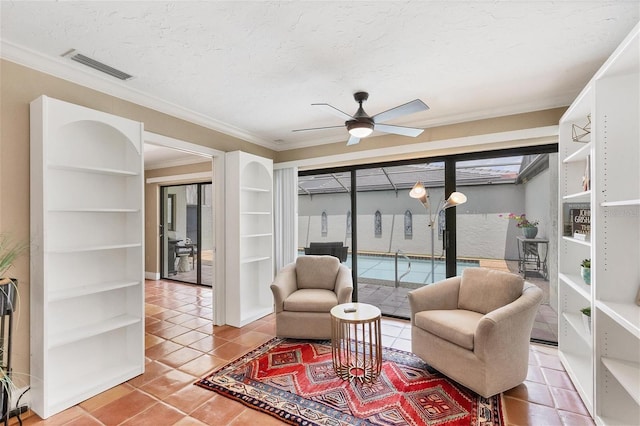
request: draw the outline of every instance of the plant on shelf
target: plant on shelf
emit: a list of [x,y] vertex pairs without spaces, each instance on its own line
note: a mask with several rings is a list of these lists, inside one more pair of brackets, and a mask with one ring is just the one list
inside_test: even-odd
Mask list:
[[585,307],[580,310],[581,314],[582,312],[582,317],[583,323],[585,327],[590,334],[591,330],[591,307]]
[[587,285],[590,285],[590,275],[591,277],[590,268],[590,259],[584,259],[581,263],[581,276],[584,281]]
[[523,233],[526,238],[535,238],[538,230],[537,225],[539,224],[539,220],[531,220],[527,218],[526,214],[523,213],[519,215],[513,213],[509,213],[507,216],[499,215],[499,217],[505,217],[510,220],[514,220],[517,227],[522,229]]

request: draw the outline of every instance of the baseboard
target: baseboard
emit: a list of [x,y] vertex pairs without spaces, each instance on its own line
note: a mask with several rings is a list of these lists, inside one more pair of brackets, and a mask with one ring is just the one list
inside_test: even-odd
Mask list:
[[153,272],[149,272],[145,271],[145,279],[152,280],[159,280],[160,278],[160,273]]

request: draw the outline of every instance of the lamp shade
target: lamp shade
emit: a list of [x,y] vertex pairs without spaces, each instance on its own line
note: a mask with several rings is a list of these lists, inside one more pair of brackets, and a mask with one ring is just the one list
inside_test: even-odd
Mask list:
[[426,188],[424,186],[419,180],[413,187],[409,193],[410,197],[417,199],[423,204],[425,208],[428,208],[428,200]]
[[351,120],[347,122],[347,127],[348,131],[351,135],[355,137],[362,138],[369,136],[373,132],[374,124],[371,122]]
[[467,200],[467,196],[460,192],[453,192],[446,201],[442,209],[446,209],[457,205],[465,203]]

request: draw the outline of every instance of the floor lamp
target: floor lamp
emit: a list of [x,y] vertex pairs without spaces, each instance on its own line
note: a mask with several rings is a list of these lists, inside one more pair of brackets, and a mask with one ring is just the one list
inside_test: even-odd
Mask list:
[[435,283],[435,267],[434,230],[435,218],[438,217],[441,210],[445,210],[449,208],[466,202],[467,198],[462,192],[454,192],[445,200],[438,203],[435,216],[432,213],[432,208],[429,202],[429,196],[426,189],[422,183],[419,180],[413,187],[409,193],[410,197],[417,199],[420,201],[428,212],[429,218],[429,224],[431,235],[431,259],[432,283]]

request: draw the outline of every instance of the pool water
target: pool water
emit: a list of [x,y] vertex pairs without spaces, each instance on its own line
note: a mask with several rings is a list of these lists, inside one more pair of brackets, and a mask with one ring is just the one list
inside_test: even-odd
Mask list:
[[[358,257],[358,278],[365,280],[388,281],[395,284],[395,257],[393,256],[360,254]],[[432,274],[431,259],[427,258],[425,259],[410,259],[411,271],[400,280],[401,284],[425,285],[433,282],[437,282],[446,278],[446,265],[444,260],[434,260],[434,273],[435,277],[432,282]],[[479,262],[471,260],[457,260],[457,275],[460,275],[465,268],[479,266]],[[408,262],[405,258],[398,257],[398,277],[407,271]],[[345,263],[351,269],[352,263],[351,253],[349,254]],[[303,256],[303,251],[298,253]]]
[[[395,258],[391,256],[380,256],[358,255],[358,278],[379,280],[395,282]],[[446,263],[442,260],[434,260],[434,279],[432,282],[432,267],[430,259],[410,259],[411,269],[408,274],[401,278],[401,283],[419,284],[422,285],[440,281],[446,278]],[[479,266],[479,261],[464,261],[458,260],[457,265],[457,275],[460,275],[465,268]],[[398,258],[398,277],[407,271],[408,263],[406,259],[402,258]],[[346,264],[351,266],[351,258],[349,257]]]

